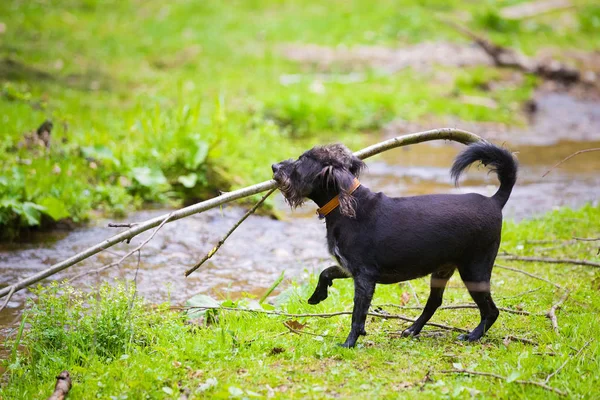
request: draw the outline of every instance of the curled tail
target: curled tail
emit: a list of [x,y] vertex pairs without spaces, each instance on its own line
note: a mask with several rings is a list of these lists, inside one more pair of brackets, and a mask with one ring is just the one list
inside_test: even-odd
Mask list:
[[500,188],[492,197],[502,208],[508,200],[517,177],[518,164],[510,151],[485,141],[481,141],[470,145],[462,152],[457,156],[451,169],[451,175],[457,185],[460,176],[472,163],[479,161],[486,166],[489,166],[491,170],[497,173],[500,183]]

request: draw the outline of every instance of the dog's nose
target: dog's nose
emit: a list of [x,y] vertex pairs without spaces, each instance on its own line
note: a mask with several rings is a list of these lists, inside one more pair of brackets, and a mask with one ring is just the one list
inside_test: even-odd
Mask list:
[[272,169],[273,173],[275,173],[279,170],[280,166],[279,164],[272,164]]

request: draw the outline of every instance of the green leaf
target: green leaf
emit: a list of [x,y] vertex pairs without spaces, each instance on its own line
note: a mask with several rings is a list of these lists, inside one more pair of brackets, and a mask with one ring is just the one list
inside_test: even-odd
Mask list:
[[60,200],[54,197],[46,197],[37,202],[46,209],[45,210],[44,213],[50,216],[53,220],[57,221],[69,217],[70,214],[64,203]]
[[162,388],[163,392],[164,392],[169,395],[172,395],[174,393],[172,388],[168,387],[167,388],[166,386]]
[[262,304],[266,299],[277,287],[283,280],[284,278],[285,271],[286,270],[282,271],[280,275],[270,287],[263,295],[258,302]]
[[120,166],[120,161],[116,158],[115,158],[113,153],[111,149],[106,146],[100,145],[96,145],[94,146],[90,146],[82,147],[81,150],[84,157],[89,158],[100,161],[109,161],[113,163],[118,167]]
[[510,375],[506,378],[507,382],[512,382],[519,378],[521,375],[521,373],[520,372],[515,370],[516,371],[512,371]]
[[[218,301],[207,295],[199,294],[187,300],[186,307],[219,307],[220,305]],[[187,311],[187,315],[189,319],[193,319],[198,318],[206,314],[207,310],[199,308],[197,309],[191,309]]]
[[244,395],[244,391],[243,390],[239,388],[234,386],[230,386],[228,390],[230,395],[235,398],[238,398],[243,396]]
[[197,169],[202,163],[204,163],[208,154],[209,147],[207,143],[205,142],[199,141],[201,142],[197,142],[197,150],[193,157],[192,162],[188,167],[193,170]]
[[26,218],[25,219],[28,225],[31,226],[39,225],[41,220],[41,215],[43,211],[46,211],[44,207],[41,206],[34,203],[29,202],[25,202],[22,206],[22,211],[21,215]]
[[196,184],[198,180],[198,175],[195,173],[191,173],[191,174],[179,176],[177,180],[180,183],[185,187],[188,188],[193,188]]
[[132,170],[134,179],[143,186],[148,187],[154,187],[160,185],[166,184],[167,180],[160,168],[153,169],[146,167],[137,167]]

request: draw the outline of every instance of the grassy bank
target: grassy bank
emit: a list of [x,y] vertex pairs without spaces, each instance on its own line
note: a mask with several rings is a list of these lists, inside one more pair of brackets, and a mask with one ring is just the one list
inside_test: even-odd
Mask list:
[[[472,120],[519,122],[519,104],[530,96],[536,79],[513,80],[512,74],[485,67],[409,68],[390,74],[368,65],[335,65],[324,71],[316,65],[290,61],[283,50],[291,44],[398,47],[426,41],[465,41],[457,33],[435,20],[432,15],[469,19],[468,26],[486,32],[499,42],[533,53],[544,46],[573,47],[585,50],[596,48],[600,11],[591,1],[578,1],[578,8],[520,21],[508,21],[499,16],[499,8],[517,3],[443,1],[406,2],[235,1],[231,2],[179,0],[168,4],[158,1],[41,1],[6,0],[0,3],[0,161],[0,226],[3,237],[14,237],[21,229],[60,220],[83,221],[92,210],[121,214],[150,202],[177,204],[213,195],[218,191],[268,178],[270,163],[297,152],[291,138],[308,137],[308,143],[338,140],[359,131],[377,129],[393,118],[416,120],[431,116],[450,115]],[[34,131],[47,119],[53,122],[49,147],[40,142]],[[489,97],[498,105],[465,104],[462,95]],[[501,82],[490,93],[487,82]]]
[[[43,398],[51,393],[57,373],[67,368],[73,377],[72,398],[158,399],[185,398],[471,398],[553,398],[559,394],[520,381],[544,382],[574,398],[590,398],[599,386],[600,351],[598,322],[600,269],[593,267],[510,262],[498,258],[498,264],[518,268],[570,290],[570,296],[556,313],[560,333],[556,333],[545,315],[565,292],[546,281],[503,268],[494,269],[492,292],[498,306],[530,314],[526,315],[504,312],[481,342],[470,344],[457,341],[458,333],[427,326],[419,339],[398,338],[395,334],[409,325],[395,319],[368,317],[367,332],[356,349],[345,349],[335,346],[346,337],[351,319],[348,315],[329,318],[277,316],[235,311],[223,311],[191,316],[165,305],[148,306],[130,288],[106,285],[96,293],[82,294],[72,289],[55,289],[41,293],[23,315],[24,332],[16,331],[6,346],[12,351],[0,389],[0,397],[7,399]],[[577,211],[560,210],[535,220],[505,224],[501,250],[514,254],[600,261],[597,242],[572,241],[572,237],[597,237],[600,208],[587,206]],[[327,300],[315,307],[305,304],[317,279],[315,275],[307,285],[289,284],[279,296],[259,306],[256,299],[218,299],[222,306],[299,313],[325,313],[352,309],[352,282],[336,281]],[[374,300],[373,310],[416,317],[420,311],[409,308],[418,305],[408,285],[379,285]],[[431,321],[468,329],[478,323],[478,311],[471,309],[439,309]],[[467,292],[456,275],[445,295],[444,305],[472,303]],[[427,278],[412,282],[418,298],[423,305],[429,290]],[[497,374],[503,379],[439,372],[460,369]],[[196,303],[206,304],[217,300],[196,298]],[[511,335],[534,342],[533,344],[507,338]],[[284,322],[300,333],[291,333]],[[405,305],[403,310],[386,304]]]

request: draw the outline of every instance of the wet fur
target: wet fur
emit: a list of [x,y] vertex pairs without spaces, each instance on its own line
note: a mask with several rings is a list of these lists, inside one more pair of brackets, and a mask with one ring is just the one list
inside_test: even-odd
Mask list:
[[382,193],[374,193],[362,185],[351,195],[347,192],[366,165],[341,144],[317,147],[306,152],[297,160],[289,160],[273,165],[274,178],[279,184],[286,201],[293,207],[300,206],[308,197],[321,207],[336,195],[340,195],[340,207],[331,212],[325,219],[329,251],[339,263],[326,269],[320,275],[316,290],[307,302],[314,305],[326,299],[329,286],[337,279],[352,277],[355,285],[354,306],[350,333],[343,346],[353,348],[359,336],[365,334],[364,325],[376,284],[387,284],[410,280],[431,274],[431,289],[429,298],[422,314],[413,325],[402,333],[406,336],[417,335],[441,304],[446,284],[457,268],[481,314],[480,324],[471,332],[459,338],[471,341],[479,340],[500,315],[490,295],[490,281],[493,264],[499,247],[502,223],[502,210],[516,181],[517,165],[510,151],[486,142],[471,145],[457,156],[451,171],[456,181],[469,165],[478,161],[490,166],[499,176],[500,188],[491,198],[474,193],[461,195],[437,195],[391,198]]

